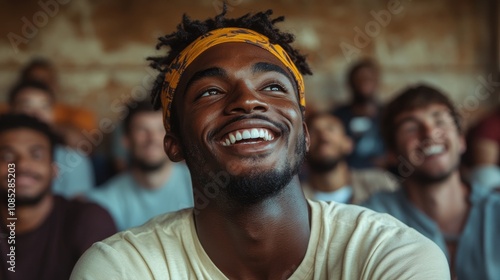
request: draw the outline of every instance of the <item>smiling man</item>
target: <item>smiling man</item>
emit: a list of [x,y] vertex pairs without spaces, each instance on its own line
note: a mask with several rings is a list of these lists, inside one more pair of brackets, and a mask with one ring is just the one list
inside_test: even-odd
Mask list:
[[140,225],[157,215],[175,211],[193,206],[193,197],[189,172],[184,164],[172,163],[165,154],[163,150],[163,138],[165,134],[161,112],[154,110],[149,100],[138,102],[131,102],[128,106],[128,113],[124,120],[123,125],[125,135],[123,139],[124,145],[129,151],[131,164],[128,170],[111,179],[103,185],[96,188],[85,194],[88,199],[97,203],[109,211],[113,218],[119,231]]
[[161,72],[152,94],[157,106],[162,106],[166,131],[165,150],[172,161],[185,160],[191,172],[196,208],[157,217],[141,227],[125,231],[97,244],[82,257],[72,275],[72,279],[347,279],[445,279],[449,277],[445,258],[435,244],[391,217],[358,207],[307,201],[301,189],[297,173],[308,147],[309,137],[303,118],[305,108],[303,74],[311,74],[304,57],[289,45],[294,36],[279,31],[274,25],[283,18],[270,19],[271,10],[235,19],[225,19],[225,13],[204,21],[192,21],[186,16],[176,32],[161,38],[158,47],[170,47],[168,56],[152,58],[153,66]]
[[462,181],[458,168],[460,163],[460,156],[465,150],[464,138],[461,134],[459,115],[449,99],[436,89],[426,86],[417,86],[406,90],[387,106],[383,124],[383,133],[389,150],[411,164],[405,167],[407,175],[402,182],[402,189],[393,193],[381,193],[374,196],[363,205],[377,211],[389,213],[434,241],[447,255],[451,268],[451,274],[460,279],[498,279],[500,271],[500,196],[479,186],[471,185]]
[[352,139],[346,133],[344,127],[340,119],[335,116],[328,113],[316,113],[307,117],[307,125],[310,136],[310,145],[306,160],[308,171],[308,177],[307,181],[302,182],[304,192],[307,198],[318,200],[331,201],[345,203],[360,204],[366,200],[374,193],[378,191],[387,190],[392,191],[396,189],[398,184],[396,179],[389,172],[374,168],[367,168],[359,170],[349,168],[346,158],[352,151],[353,145]]
[[[57,172],[57,168],[54,162],[54,156],[57,138],[48,125],[33,117],[25,115],[9,115],[0,115],[0,279],[11,280],[49,279],[54,280],[68,279],[77,260],[93,243],[108,237],[117,232],[112,219],[106,211],[95,204],[66,199],[51,192],[51,184]],[[14,263],[10,262],[12,258],[14,254]],[[13,222],[15,227],[9,227]]]

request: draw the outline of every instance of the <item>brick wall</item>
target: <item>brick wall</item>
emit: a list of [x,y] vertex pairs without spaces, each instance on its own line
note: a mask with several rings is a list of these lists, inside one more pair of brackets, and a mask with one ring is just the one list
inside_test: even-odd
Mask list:
[[[248,0],[228,0],[231,17],[272,7],[276,15],[284,15],[288,18],[281,28],[294,32],[298,36],[296,46],[309,55],[309,59],[315,75],[305,78],[309,104],[322,109],[348,100],[345,84],[345,72],[351,62],[360,57],[367,56],[374,57],[380,62],[383,73],[381,96],[384,100],[409,83],[424,81],[444,89],[465,112],[469,122],[498,102],[497,86],[487,80],[500,81],[496,76],[499,62],[498,53],[498,5],[495,0],[439,0],[280,0],[270,1]],[[2,0],[0,12],[1,23],[0,28],[0,102],[5,100],[5,92],[16,79],[19,68],[33,56],[37,55],[53,59],[60,73],[61,92],[57,93],[60,101],[93,109],[99,118],[118,118],[118,112],[110,107],[133,95],[141,97],[148,86],[152,72],[147,69],[145,57],[156,54],[154,47],[158,36],[172,31],[185,11],[194,18],[205,18],[216,14],[222,2],[218,0],[197,0],[142,1],[122,0],[96,1],[63,0],[16,1]]]

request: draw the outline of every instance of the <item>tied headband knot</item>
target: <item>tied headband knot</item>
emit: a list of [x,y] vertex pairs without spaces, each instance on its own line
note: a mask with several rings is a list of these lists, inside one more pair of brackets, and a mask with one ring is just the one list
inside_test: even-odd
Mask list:
[[296,66],[290,58],[286,51],[279,44],[272,44],[266,36],[252,30],[243,28],[231,28],[217,29],[209,32],[199,37],[184,49],[171,63],[167,68],[165,79],[161,94],[161,100],[163,112],[163,121],[166,132],[170,132],[170,126],[171,108],[174,95],[180,79],[186,69],[195,59],[209,48],[222,43],[241,42],[251,44],[263,48],[278,58],[286,67],[293,76],[297,84],[299,95],[299,102],[301,106],[305,107],[304,85],[303,78]]

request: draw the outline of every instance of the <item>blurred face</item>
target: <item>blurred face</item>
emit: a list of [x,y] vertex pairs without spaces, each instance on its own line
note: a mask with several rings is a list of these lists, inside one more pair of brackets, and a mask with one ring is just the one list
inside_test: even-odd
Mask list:
[[329,115],[322,115],[317,117],[309,124],[308,128],[310,135],[310,146],[308,156],[308,163],[312,169],[319,172],[323,171],[325,172],[331,170],[351,152],[352,147],[352,143],[345,133],[342,123],[335,117],[330,115]]
[[49,94],[41,90],[34,88],[25,88],[18,93],[12,105],[11,111],[15,113],[21,113],[33,116],[49,124],[52,124],[54,120],[53,107],[53,101],[49,95]]
[[50,193],[51,185],[55,172],[52,166],[52,158],[49,140],[42,134],[36,131],[24,128],[9,130],[0,134],[0,188],[2,195],[2,200],[7,194],[8,164],[15,163],[15,179],[16,201],[17,206],[35,205],[44,197]]
[[459,133],[452,116],[450,112],[446,106],[441,104],[433,104],[426,107],[402,113],[395,120],[395,127],[397,152],[405,158],[411,163],[415,170],[411,177],[424,183],[438,182],[446,179],[458,168],[461,154],[465,149],[464,139]]
[[369,100],[373,99],[375,95],[378,88],[378,76],[377,72],[373,69],[369,67],[362,67],[355,72],[352,79],[354,87],[354,92],[357,96],[355,97],[365,100]]
[[52,90],[56,91],[58,88],[57,77],[55,71],[55,70],[45,67],[35,67],[31,69],[27,75],[29,79],[34,80],[40,81],[48,85]]
[[130,131],[126,139],[126,143],[131,153],[133,165],[145,171],[153,171],[162,167],[168,160],[163,148],[163,138],[165,134],[162,119],[162,113],[158,111],[159,112],[140,112],[133,116],[130,125]]
[[[188,67],[181,80],[177,90],[182,93],[175,100],[178,111],[181,134],[178,140],[182,145],[170,145],[167,136],[166,151],[173,147],[182,151],[192,174],[200,174],[193,177],[193,181],[204,184],[214,180],[207,174],[221,172],[231,177],[230,182],[229,196],[242,202],[254,202],[277,193],[283,187],[288,184],[302,162],[306,147],[306,134],[299,105],[294,81],[284,65],[273,55],[259,47],[244,43],[227,43],[212,47],[202,54]],[[176,154],[171,149],[169,155]]]

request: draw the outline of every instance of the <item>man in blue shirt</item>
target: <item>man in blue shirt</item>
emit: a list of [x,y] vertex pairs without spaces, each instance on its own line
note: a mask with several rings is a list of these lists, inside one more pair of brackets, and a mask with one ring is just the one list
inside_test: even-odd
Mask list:
[[90,191],[86,195],[89,199],[99,204],[108,210],[120,231],[142,224],[156,215],[175,211],[193,206],[193,197],[189,170],[184,164],[172,163],[165,154],[163,150],[163,139],[165,132],[161,112],[155,111],[149,100],[129,105],[129,112],[124,121],[124,146],[129,150],[131,165],[127,171],[111,179],[102,186]]
[[[52,185],[52,191],[56,194],[69,198],[77,196],[86,192],[94,187],[94,174],[91,163],[88,157],[78,151],[60,143],[55,146],[54,157],[58,170],[57,178],[54,179]],[[55,96],[53,91],[48,85],[38,81],[31,81],[23,81],[13,87],[9,93],[8,99],[9,103],[9,112],[19,114],[26,114],[35,117],[49,125],[52,129],[56,129],[54,112]]]
[[499,279],[500,273],[500,195],[491,193],[485,189],[462,182],[459,170],[460,156],[465,150],[465,143],[461,131],[459,114],[447,97],[436,89],[423,85],[407,89],[387,106],[383,121],[382,133],[389,149],[398,159],[400,163],[398,167],[402,188],[397,192],[376,194],[363,205],[376,211],[389,213],[435,242],[447,255],[452,275],[460,279]]

